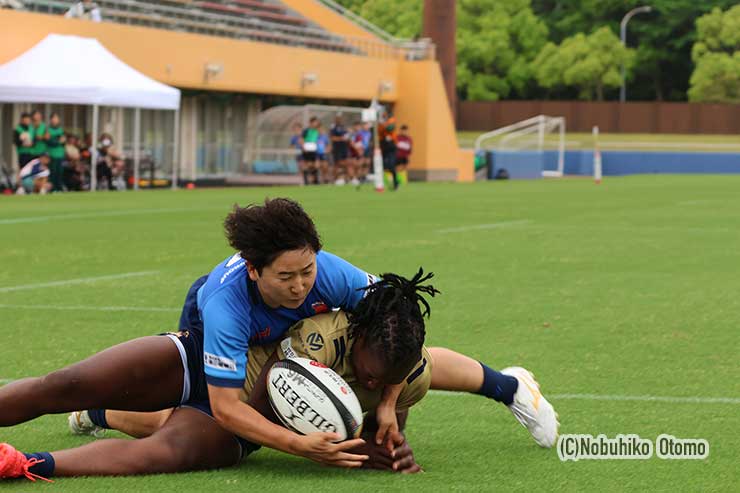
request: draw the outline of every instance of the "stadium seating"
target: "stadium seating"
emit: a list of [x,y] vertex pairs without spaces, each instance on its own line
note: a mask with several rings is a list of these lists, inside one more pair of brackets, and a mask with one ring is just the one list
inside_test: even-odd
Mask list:
[[[274,0],[234,0],[228,1],[162,0],[152,1],[130,0],[97,0],[104,20],[114,22],[205,34],[296,46],[362,55],[366,52],[341,37],[330,33]],[[25,8],[32,11],[61,15],[73,4],[75,0],[24,0]]]

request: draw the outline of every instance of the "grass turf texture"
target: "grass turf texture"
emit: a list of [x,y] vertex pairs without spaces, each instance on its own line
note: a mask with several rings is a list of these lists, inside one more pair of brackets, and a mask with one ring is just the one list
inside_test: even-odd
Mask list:
[[[0,314],[0,380],[43,374],[122,341],[175,328],[179,306],[191,281],[230,254],[220,224],[231,204],[260,201],[266,196],[291,196],[302,202],[316,220],[327,249],[372,272],[392,271],[410,275],[421,265],[436,273],[435,284],[444,294],[433,300],[427,344],[448,346],[499,367],[520,363],[536,373],[546,394],[642,395],[740,398],[737,267],[740,257],[740,176],[661,176],[608,179],[599,187],[586,180],[525,181],[466,184],[415,184],[397,193],[376,194],[368,189],[330,188],[241,189],[83,194],[0,198]],[[412,411],[407,434],[425,474],[403,477],[376,472],[333,470],[264,449],[234,468],[220,471],[130,478],[59,478],[53,486],[20,481],[2,482],[1,491],[281,491],[298,487],[301,491],[458,490],[560,490],[727,491],[735,489],[740,446],[736,435],[740,405],[551,399],[560,414],[563,433],[634,433],[653,440],[661,433],[708,439],[711,453],[706,461],[585,461],[560,463],[555,450],[539,449],[503,406],[479,397],[431,394]],[[89,439],[68,435],[65,416],[48,416],[20,426],[0,429],[0,438],[25,451],[53,450],[85,444]],[[154,270],[152,275],[14,291],[3,289],[13,286]],[[94,311],[93,307],[150,307],[164,311]]]

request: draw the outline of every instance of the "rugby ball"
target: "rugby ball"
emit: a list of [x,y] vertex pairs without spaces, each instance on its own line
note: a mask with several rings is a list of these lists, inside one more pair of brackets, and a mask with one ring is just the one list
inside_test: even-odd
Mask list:
[[317,432],[335,432],[344,440],[359,437],[363,419],[361,406],[356,396],[348,384],[334,371],[321,363],[305,358],[294,358],[277,361],[269,371],[267,384],[270,403],[277,416],[286,427],[302,434]]

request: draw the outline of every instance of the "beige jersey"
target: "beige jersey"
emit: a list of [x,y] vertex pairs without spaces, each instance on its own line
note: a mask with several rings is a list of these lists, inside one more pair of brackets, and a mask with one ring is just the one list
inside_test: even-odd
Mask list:
[[[330,367],[342,377],[351,387],[357,396],[363,411],[374,411],[382,397],[382,388],[374,391],[367,390],[355,379],[350,356],[354,341],[346,315],[340,311],[317,315],[298,322],[286,333],[282,341],[270,345],[249,347],[247,370],[247,379],[245,383],[245,392],[249,395],[262,369],[273,352],[277,351],[279,359],[300,357],[313,359]],[[405,410],[420,401],[428,391],[431,381],[432,361],[427,349],[423,347],[421,360],[412,370],[404,381],[402,390],[397,401],[397,410]]]

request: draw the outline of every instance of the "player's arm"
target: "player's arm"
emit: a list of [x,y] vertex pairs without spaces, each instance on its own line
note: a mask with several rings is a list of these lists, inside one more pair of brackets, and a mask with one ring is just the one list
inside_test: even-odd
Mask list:
[[249,335],[247,323],[243,320],[244,316],[234,309],[234,303],[217,299],[215,303],[207,301],[202,313],[205,328],[204,349],[204,363],[211,407],[216,421],[225,429],[252,442],[329,465],[341,467],[359,467],[366,458],[360,455],[347,453],[348,449],[363,443],[359,438],[338,444],[332,443],[338,439],[338,435],[331,433],[315,433],[302,436],[271,422],[240,398],[246,375],[247,355]]

